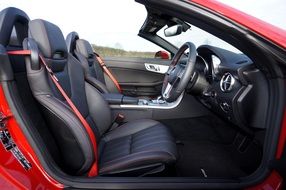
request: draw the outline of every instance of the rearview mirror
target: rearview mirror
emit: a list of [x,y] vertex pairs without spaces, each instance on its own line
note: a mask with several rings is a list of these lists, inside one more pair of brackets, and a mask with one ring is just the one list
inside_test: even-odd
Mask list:
[[179,24],[177,25],[176,25],[169,27],[164,30],[164,35],[167,37],[175,36],[181,34],[183,30],[183,26]]

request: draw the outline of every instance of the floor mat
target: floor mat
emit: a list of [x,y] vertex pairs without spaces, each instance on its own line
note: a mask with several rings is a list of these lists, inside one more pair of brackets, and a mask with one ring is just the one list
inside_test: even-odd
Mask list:
[[211,117],[205,116],[206,117],[202,117],[183,119],[179,119],[161,120],[161,122],[169,128],[174,136],[177,140],[205,140],[212,141],[220,143],[228,144],[232,142],[236,134],[235,130],[219,120],[215,120]]
[[225,145],[219,145],[212,142],[202,141],[184,141],[178,145],[179,158],[176,165],[177,176],[192,177],[203,177],[207,178],[216,177],[222,177],[233,178],[246,175],[243,171],[239,169],[235,162],[231,158],[231,157],[228,153],[224,148]]
[[177,142],[179,157],[176,164],[176,176],[187,177],[206,177],[204,178],[221,177],[233,178],[246,176],[245,170],[242,169],[241,165],[246,164],[245,168],[250,168],[249,165],[253,165],[255,167],[256,163],[245,163],[245,160],[251,160],[254,153],[250,153],[256,151],[256,148],[244,154],[239,153],[233,145],[233,142],[237,134],[237,130],[228,123],[206,116],[206,117],[166,120],[160,121],[163,123],[171,130]]

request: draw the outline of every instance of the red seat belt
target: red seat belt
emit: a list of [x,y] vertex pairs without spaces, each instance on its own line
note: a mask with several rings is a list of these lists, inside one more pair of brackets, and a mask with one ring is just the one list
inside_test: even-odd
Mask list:
[[[44,66],[48,72],[53,82],[56,86],[71,108],[74,113],[78,118],[79,119],[86,130],[88,134],[92,144],[94,150],[94,154],[95,160],[90,169],[88,173],[89,178],[90,177],[97,176],[98,174],[98,167],[97,163],[98,159],[97,150],[97,145],[96,138],[90,126],[79,111],[78,110],[72,101],[65,92],[61,86],[58,82],[58,80],[51,69],[49,67],[46,63],[43,57],[44,56],[39,55],[41,62]],[[8,51],[7,54],[12,55],[31,55],[31,51],[29,50],[20,50],[18,51]]]
[[122,93],[122,90],[118,82],[112,74],[108,69],[105,64],[103,60],[102,59],[98,54],[94,53],[96,58],[103,70],[113,82],[120,93]]

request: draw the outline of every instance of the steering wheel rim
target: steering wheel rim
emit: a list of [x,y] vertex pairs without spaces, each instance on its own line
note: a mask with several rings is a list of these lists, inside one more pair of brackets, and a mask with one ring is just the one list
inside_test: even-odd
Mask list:
[[[195,66],[197,53],[196,51],[196,47],[193,43],[189,42],[187,42],[181,46],[175,55],[165,75],[162,88],[161,94],[164,100],[168,102],[172,102],[176,100],[183,92],[187,86],[190,80],[194,74],[194,70]],[[184,66],[178,64],[179,61],[182,56],[187,49],[189,49],[189,52],[186,65]]]

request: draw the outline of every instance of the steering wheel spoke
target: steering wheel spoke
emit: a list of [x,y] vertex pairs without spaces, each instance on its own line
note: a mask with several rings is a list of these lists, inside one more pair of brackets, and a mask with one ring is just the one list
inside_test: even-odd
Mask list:
[[[193,75],[194,71],[194,67],[196,62],[196,58],[197,54],[195,45],[194,44],[190,42],[186,42],[178,51],[174,57],[173,58],[171,65],[170,65],[168,70],[165,75],[164,81],[165,81],[162,88],[162,96],[165,101],[170,102],[175,101],[183,92],[187,86],[188,83]],[[180,60],[181,57],[185,55],[185,51],[188,50],[189,48],[188,58],[185,66],[178,64]]]
[[170,98],[169,97],[170,93],[173,87],[173,85],[172,85],[168,82],[166,87],[162,95],[164,99]]
[[167,72],[165,73],[168,75],[172,74],[171,73],[175,68],[175,66],[174,65],[170,65]]
[[185,70],[184,68],[180,68],[180,70],[178,72],[177,77],[180,79],[184,76]]

